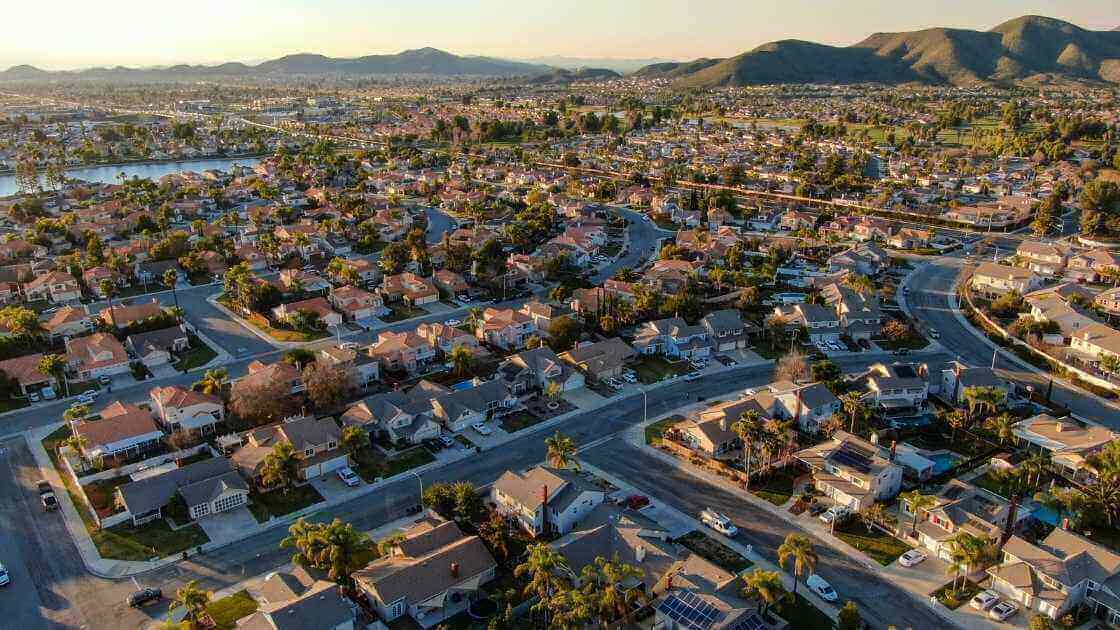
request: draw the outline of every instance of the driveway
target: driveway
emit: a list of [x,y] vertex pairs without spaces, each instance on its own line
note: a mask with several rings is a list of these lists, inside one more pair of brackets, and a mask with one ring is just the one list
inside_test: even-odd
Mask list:
[[594,408],[600,405],[604,402],[605,398],[599,394],[586,387],[582,387],[575,390],[564,393],[563,398],[573,405],[580,409],[585,409]]
[[340,479],[334,470],[328,473],[312,479],[310,483],[323,496],[325,500],[329,501],[346,495],[361,487],[361,483],[353,488],[346,486]]
[[179,371],[170,364],[164,364],[149,368],[155,378],[160,378],[173,377],[178,375]]
[[199,520],[198,523],[212,541],[217,542],[235,540],[244,536],[246,531],[258,528],[258,522],[247,507],[241,507],[236,509],[212,515]]

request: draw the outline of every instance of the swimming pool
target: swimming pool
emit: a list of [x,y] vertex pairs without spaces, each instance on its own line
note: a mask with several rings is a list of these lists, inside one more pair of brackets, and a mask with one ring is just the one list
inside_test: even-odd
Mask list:
[[950,470],[960,461],[961,457],[955,453],[947,452],[939,452],[926,455],[926,457],[934,462],[933,475],[939,475]]
[[471,389],[475,386],[473,379],[468,379],[454,384],[450,386],[452,390],[458,391],[462,391],[466,390]]

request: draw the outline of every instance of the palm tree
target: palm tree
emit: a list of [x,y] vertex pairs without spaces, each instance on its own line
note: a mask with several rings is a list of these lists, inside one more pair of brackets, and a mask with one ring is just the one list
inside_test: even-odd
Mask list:
[[100,281],[99,286],[100,292],[106,297],[111,321],[115,331],[117,327],[113,305],[113,299],[115,292],[115,286],[111,280],[105,278]]
[[84,435],[73,433],[61,445],[68,446],[79,453],[84,453],[84,449],[89,445],[88,437],[87,439]]
[[1020,464],[1020,466],[1026,476],[1026,481],[1030,485],[1030,480],[1033,475],[1034,478],[1034,486],[1040,485],[1042,475],[1049,470],[1051,461],[1048,456],[1040,453],[1034,455]]
[[406,539],[406,538],[403,532],[397,532],[386,537],[380,540],[376,543],[376,548],[379,556],[389,556],[393,551],[393,549]]
[[863,402],[861,396],[858,392],[850,392],[843,394],[840,398],[841,404],[850,422],[850,427],[849,432],[854,434],[857,421],[861,422],[867,417],[867,407]]
[[365,557],[373,546],[367,534],[354,529],[353,525],[336,518],[329,524],[319,523],[310,523],[301,518],[289,527],[289,535],[281,543],[281,547],[294,547],[297,551],[292,558],[293,563],[303,566],[327,571],[330,578],[341,584],[349,584],[352,573],[364,565]]
[[792,561],[794,577],[794,588],[793,593],[796,597],[797,587],[797,579],[806,574],[810,574],[814,572],[819,557],[814,550],[811,541],[804,535],[791,533],[787,535],[783,543],[778,547],[778,556],[779,564],[784,570]]
[[539,543],[530,547],[526,560],[515,568],[514,575],[519,578],[530,576],[524,590],[525,595],[535,595],[538,600],[532,607],[533,612],[545,612],[547,625],[548,602],[560,592],[570,590],[570,586],[561,576],[563,572],[570,572],[566,559],[549,544]]
[[176,610],[181,608],[186,610],[187,618],[193,622],[197,622],[210,601],[210,593],[198,587],[198,580],[191,580],[185,585],[179,588],[168,609],[169,614]]
[[173,269],[167,269],[162,276],[162,280],[165,285],[171,288],[173,292],[174,303],[176,308],[180,307],[177,295],[177,289],[178,273]]
[[751,477],[751,460],[754,443],[761,435],[761,415],[756,410],[748,410],[743,413],[739,420],[732,424],[730,428],[740,439],[742,443],[743,461],[746,479],[745,486],[749,488]]
[[224,368],[206,370],[202,379],[194,383],[192,388],[205,394],[221,396],[224,392],[224,388],[229,378],[228,371]]
[[49,354],[42,357],[37,366],[37,370],[41,373],[53,377],[59,382],[64,384],[65,395],[69,397],[69,390],[68,381],[66,378],[66,360],[62,355],[54,354]]
[[581,572],[580,583],[584,592],[591,600],[592,606],[596,608],[603,627],[608,627],[614,621],[624,617],[632,610],[632,606],[639,593],[639,589],[623,586],[642,581],[645,572],[635,566],[624,563],[616,552],[611,561],[602,556],[597,557],[593,563],[585,566]]
[[951,441],[955,442],[956,435],[957,431],[968,426],[968,415],[959,410],[954,410],[947,415],[946,420],[952,430]]
[[357,460],[357,454],[367,448],[370,444],[369,433],[361,427],[357,426],[347,426],[342,432],[340,438],[340,443],[344,450],[346,450],[353,459]]
[[929,508],[936,504],[937,500],[935,496],[924,494],[918,489],[912,491],[900,494],[900,521],[902,507],[907,504],[913,515],[912,527],[912,531],[916,531],[916,523],[920,512]]
[[1013,428],[1018,421],[1008,413],[1003,413],[989,418],[987,425],[997,436],[1001,445],[1014,437]]
[[553,436],[545,439],[545,443],[547,448],[547,460],[549,464],[556,468],[572,468],[576,470],[581,470],[580,462],[575,458],[576,452],[576,448],[574,443],[570,437],[564,435],[557,431]]
[[963,394],[968,406],[969,420],[973,419],[977,411],[986,411],[991,414],[996,413],[1000,405],[1004,400],[1006,395],[1003,390],[995,387],[985,386],[974,386],[965,388]]
[[761,615],[765,616],[770,607],[781,601],[791,598],[791,593],[785,588],[780,575],[776,572],[764,570],[756,567],[753,571],[745,576],[745,586],[742,591],[743,598],[758,598],[758,611]]
[[63,413],[63,418],[69,422],[73,423],[74,421],[82,419],[90,415],[91,411],[90,407],[85,404],[78,404],[70,407]]
[[478,307],[473,307],[469,309],[466,320],[472,331],[476,331],[483,321],[483,310]]
[[969,533],[961,531],[957,533],[949,542],[949,559],[950,563],[946,569],[947,573],[954,575],[953,588],[957,590],[957,582],[962,572],[966,574],[982,562],[985,554],[986,542]]
[[294,447],[291,442],[285,440],[274,445],[273,449],[264,459],[261,470],[261,479],[266,486],[279,487],[283,488],[283,492],[287,494],[292,484],[298,479],[299,469],[299,462]]
[[466,376],[470,371],[472,366],[474,355],[470,348],[463,344],[457,344],[451,350],[449,357],[454,367],[455,374],[460,377]]
[[555,381],[549,381],[544,388],[544,396],[550,401],[555,402],[563,395],[563,389],[559,383]]

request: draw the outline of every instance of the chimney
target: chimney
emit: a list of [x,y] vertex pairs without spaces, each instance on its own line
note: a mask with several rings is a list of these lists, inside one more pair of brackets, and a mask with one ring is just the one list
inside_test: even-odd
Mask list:
[[453,578],[458,578],[460,573],[460,565],[453,561],[450,565],[450,573]]
[[1066,424],[1063,422],[1059,422],[1055,423],[1055,430],[1057,433],[1061,433],[1066,430]]
[[897,440],[892,440],[891,444],[890,449],[889,461],[893,463],[896,457]]
[[872,432],[870,436],[870,442],[875,445],[879,445],[879,436],[877,432]]
[[719,419],[719,425],[722,431],[729,431],[729,419],[726,413]]
[[636,561],[640,563],[643,562],[646,555],[646,550],[644,546],[639,546],[635,551],[635,557]]

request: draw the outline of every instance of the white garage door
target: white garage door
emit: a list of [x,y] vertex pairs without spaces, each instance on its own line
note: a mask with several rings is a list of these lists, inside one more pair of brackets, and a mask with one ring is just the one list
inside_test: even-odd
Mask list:
[[346,457],[340,457],[333,460],[327,461],[320,464],[321,472],[320,474],[326,474],[346,466],[348,462]]

